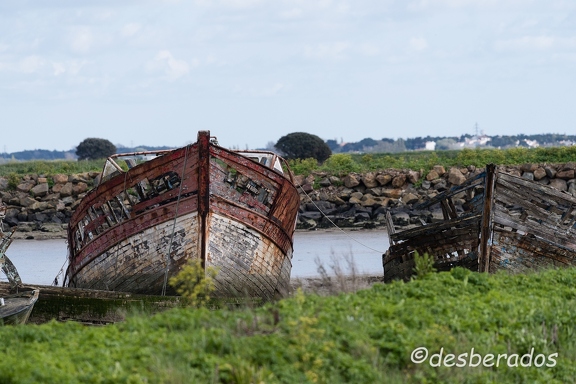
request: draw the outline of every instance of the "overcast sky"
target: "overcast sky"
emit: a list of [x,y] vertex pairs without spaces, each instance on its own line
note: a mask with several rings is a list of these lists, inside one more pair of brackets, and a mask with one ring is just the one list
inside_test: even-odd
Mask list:
[[171,0],[1,0],[0,11],[0,153],[32,149],[69,150],[88,137],[103,138],[124,146],[149,145],[183,146],[196,140],[197,130],[210,130],[224,147],[261,148],[289,133],[301,131],[351,143],[369,137],[375,139],[426,136],[457,136],[475,133],[475,123],[487,135],[554,133],[576,134],[576,0]]

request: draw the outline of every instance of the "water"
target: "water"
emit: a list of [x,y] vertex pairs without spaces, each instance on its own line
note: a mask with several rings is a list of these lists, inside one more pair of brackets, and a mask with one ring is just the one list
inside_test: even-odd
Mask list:
[[[381,257],[390,244],[385,230],[371,230],[349,231],[331,230],[329,231],[316,231],[296,232],[294,239],[294,250],[292,262],[293,266],[291,275],[293,278],[318,276],[318,266],[323,265],[329,274],[334,272],[333,266],[337,263],[345,273],[350,273],[349,261],[353,261],[358,273],[376,275],[382,275],[383,271]],[[54,240],[14,240],[6,253],[16,267],[24,283],[28,284],[51,285],[57,275],[61,285],[66,265],[67,245],[64,239]],[[0,281],[7,281],[4,275],[0,273]],[[62,274],[58,275],[62,268]]]

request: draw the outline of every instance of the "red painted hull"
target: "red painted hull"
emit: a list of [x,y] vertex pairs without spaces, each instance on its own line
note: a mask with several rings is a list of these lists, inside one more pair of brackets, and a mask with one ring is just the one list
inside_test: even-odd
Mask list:
[[103,174],[105,180],[85,197],[75,211],[69,227],[69,265],[64,285],[75,287],[152,294],[173,293],[165,281],[176,274],[189,259],[199,259],[204,267],[214,266],[219,270],[216,279],[217,296],[247,296],[268,299],[288,294],[292,252],[292,241],[299,201],[299,196],[290,178],[273,167],[277,159],[267,155],[272,164],[266,165],[255,161],[242,154],[222,148],[210,142],[209,132],[200,132],[197,143],[172,151],[109,177]]

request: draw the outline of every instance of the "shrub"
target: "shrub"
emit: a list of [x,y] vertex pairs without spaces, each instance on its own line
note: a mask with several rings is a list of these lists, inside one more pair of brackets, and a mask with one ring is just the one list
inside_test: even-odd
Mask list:
[[414,271],[416,274],[416,279],[421,279],[437,271],[434,267],[434,258],[427,253],[424,253],[421,257],[417,251],[414,254],[414,258],[415,264]]
[[287,159],[301,159],[314,158],[319,162],[325,161],[332,153],[327,144],[318,136],[302,132],[295,132],[284,136],[279,139],[275,146],[279,150],[284,154]]
[[188,260],[188,262],[176,276],[170,278],[169,283],[183,299],[185,305],[196,307],[204,306],[209,302],[211,293],[215,290],[214,279],[217,273],[216,269],[212,267],[207,267],[205,271],[199,259]]

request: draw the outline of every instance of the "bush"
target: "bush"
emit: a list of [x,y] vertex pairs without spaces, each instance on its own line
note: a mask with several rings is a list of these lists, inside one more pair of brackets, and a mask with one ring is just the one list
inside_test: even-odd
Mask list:
[[80,160],[93,160],[106,158],[116,153],[116,147],[109,141],[104,139],[94,138],[87,138],[81,142],[78,146],[76,150],[76,154]]
[[183,299],[185,305],[196,307],[205,306],[210,300],[211,293],[215,290],[214,279],[217,273],[216,269],[208,266],[205,271],[199,259],[191,259],[176,276],[170,278],[169,283]]
[[332,153],[327,144],[318,136],[302,132],[295,132],[282,137],[278,141],[275,147],[284,154],[287,159],[303,159],[314,158],[320,163],[326,160]]

